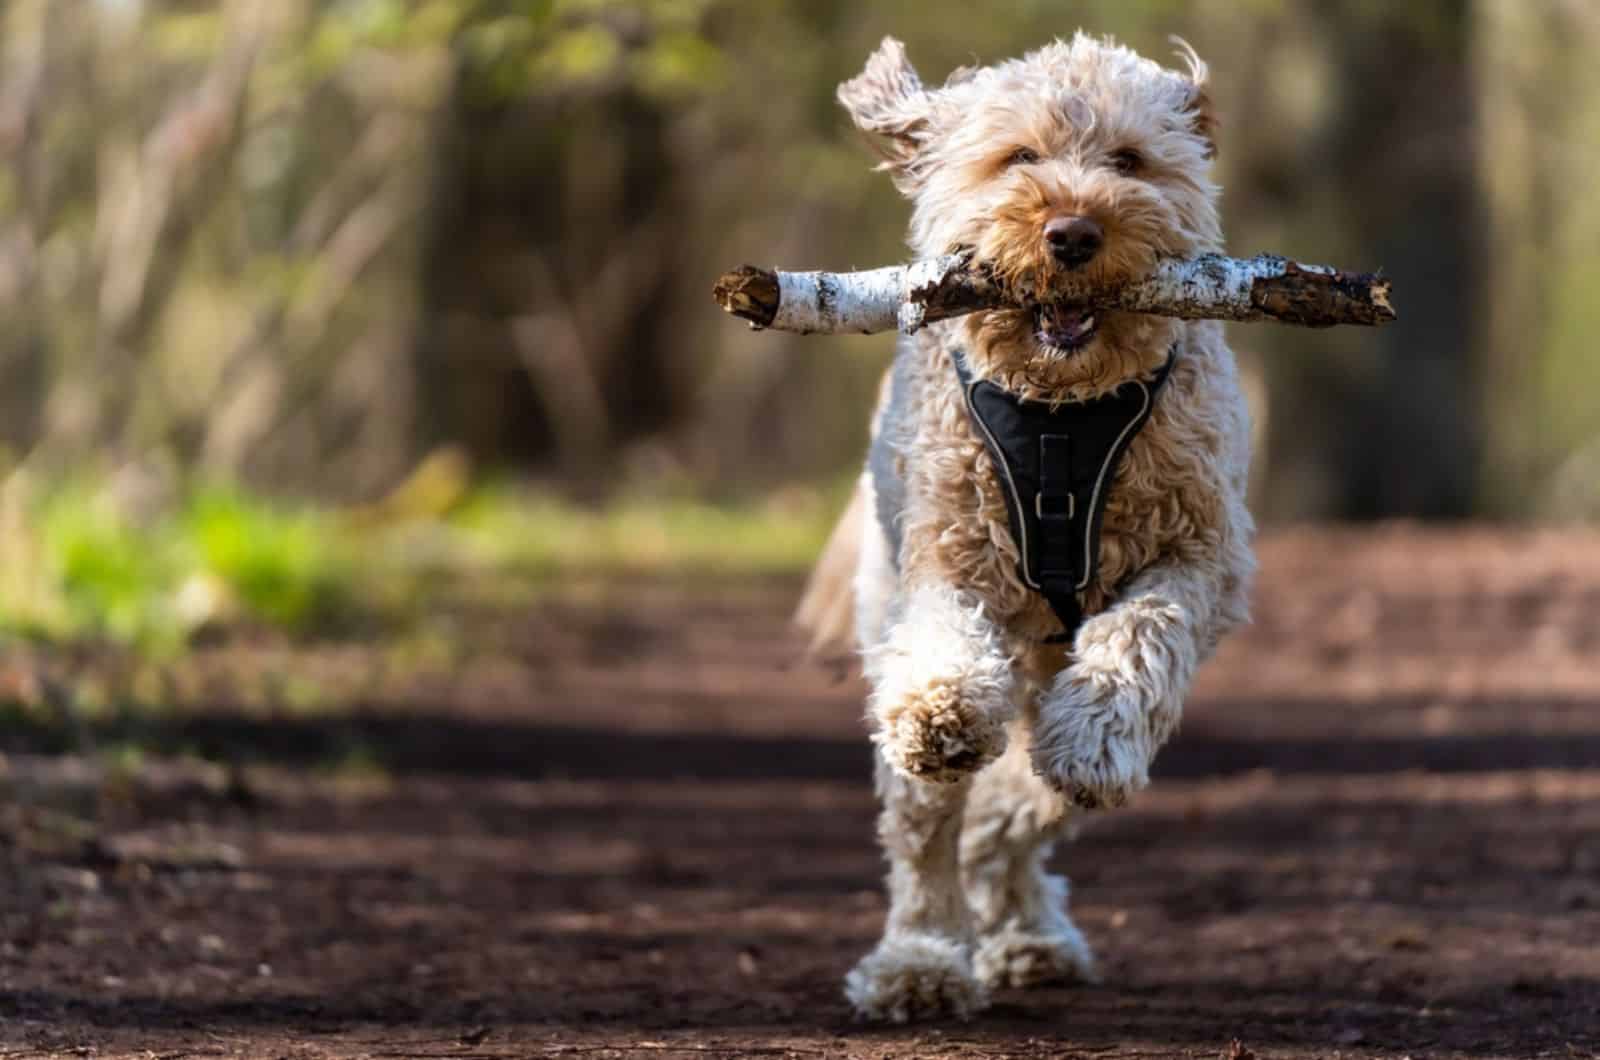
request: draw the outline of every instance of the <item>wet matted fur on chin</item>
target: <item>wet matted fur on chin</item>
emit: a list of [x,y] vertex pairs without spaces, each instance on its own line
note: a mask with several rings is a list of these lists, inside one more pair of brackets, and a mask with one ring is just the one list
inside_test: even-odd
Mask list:
[[[853,637],[864,658],[891,903],[882,940],[846,977],[846,994],[858,1015],[877,1020],[977,1013],[996,988],[1096,976],[1091,949],[1067,913],[1067,880],[1044,871],[1047,855],[1081,809],[1118,807],[1147,784],[1152,757],[1176,729],[1193,675],[1224,633],[1247,620],[1253,522],[1245,504],[1250,429],[1234,360],[1219,323],[1067,310],[982,312],[902,336],[874,417],[872,449],[855,495],[817,565],[799,614],[819,642]],[[1080,35],[991,67],[958,69],[941,87],[924,86],[898,41],[887,38],[837,97],[881,151],[882,167],[912,202],[909,244],[918,258],[964,248],[1003,278],[1044,290],[1065,274],[1112,284],[1141,276],[1160,257],[1222,250],[1217,188],[1210,175],[1217,134],[1203,62],[1180,41],[1181,70],[1168,69],[1110,41]],[[1022,578],[1001,477],[967,405],[955,358],[972,374],[1025,401],[1070,407],[1167,374],[1145,422],[1114,466],[1099,534],[1099,558],[1077,599],[1084,618],[1065,640],[1056,609]]]

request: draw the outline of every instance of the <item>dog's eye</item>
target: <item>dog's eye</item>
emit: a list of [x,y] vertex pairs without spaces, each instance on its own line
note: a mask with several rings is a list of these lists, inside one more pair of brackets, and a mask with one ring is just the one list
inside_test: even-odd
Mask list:
[[1123,149],[1114,153],[1111,157],[1112,166],[1120,175],[1131,175],[1137,173],[1143,169],[1145,160],[1139,152],[1133,149]]
[[1038,153],[1029,147],[1017,147],[1006,159],[1006,166],[1036,164],[1040,159]]

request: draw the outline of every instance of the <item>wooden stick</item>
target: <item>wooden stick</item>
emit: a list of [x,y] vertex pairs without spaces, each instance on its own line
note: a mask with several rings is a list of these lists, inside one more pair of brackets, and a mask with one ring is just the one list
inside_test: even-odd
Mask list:
[[721,276],[712,293],[727,312],[761,327],[807,334],[873,333],[897,328],[911,334],[928,323],[982,310],[1004,308],[1032,309],[1045,302],[1183,318],[1246,321],[1270,320],[1315,328],[1345,324],[1378,325],[1395,320],[1389,280],[1375,274],[1354,274],[1265,254],[1244,260],[1209,253],[1193,259],[1164,259],[1142,280],[1118,287],[1098,289],[1062,280],[1042,296],[1008,291],[961,255],[951,255],[862,272],[787,272],[746,265]]

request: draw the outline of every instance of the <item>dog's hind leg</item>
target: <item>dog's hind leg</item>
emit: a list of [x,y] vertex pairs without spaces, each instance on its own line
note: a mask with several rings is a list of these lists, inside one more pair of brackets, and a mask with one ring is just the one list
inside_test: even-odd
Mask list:
[[909,778],[889,765],[879,753],[875,782],[883,804],[878,831],[889,864],[890,907],[883,937],[873,951],[861,960],[845,979],[845,992],[858,1015],[901,1022],[913,1018],[948,1016],[967,1017],[988,1006],[988,993],[973,973],[971,957],[972,927],[960,879],[958,845],[963,806],[971,779],[942,784]]
[[1067,836],[1065,798],[1032,772],[1024,721],[1015,722],[1006,753],[976,777],[968,798],[960,844],[962,871],[977,936],[974,972],[987,987],[1026,986],[1073,980],[1095,981],[1093,953],[1067,912],[1068,880],[1045,872],[1045,863],[1056,839]]

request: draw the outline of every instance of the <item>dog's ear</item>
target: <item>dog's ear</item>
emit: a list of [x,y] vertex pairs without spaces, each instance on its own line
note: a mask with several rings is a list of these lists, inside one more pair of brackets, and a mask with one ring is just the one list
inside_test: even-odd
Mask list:
[[1186,79],[1189,84],[1189,93],[1184,108],[1189,115],[1194,130],[1207,144],[1207,158],[1215,158],[1217,150],[1217,134],[1220,124],[1209,91],[1209,72],[1207,64],[1202,60],[1188,42],[1174,35],[1170,40],[1177,48],[1177,56],[1182,59],[1187,67]]
[[931,101],[917,73],[908,61],[903,43],[892,37],[885,37],[860,74],[838,86],[837,98],[851,116],[856,126],[871,136],[873,145],[883,160],[880,168],[889,171],[901,189],[910,190],[910,166],[928,137],[931,113]]

